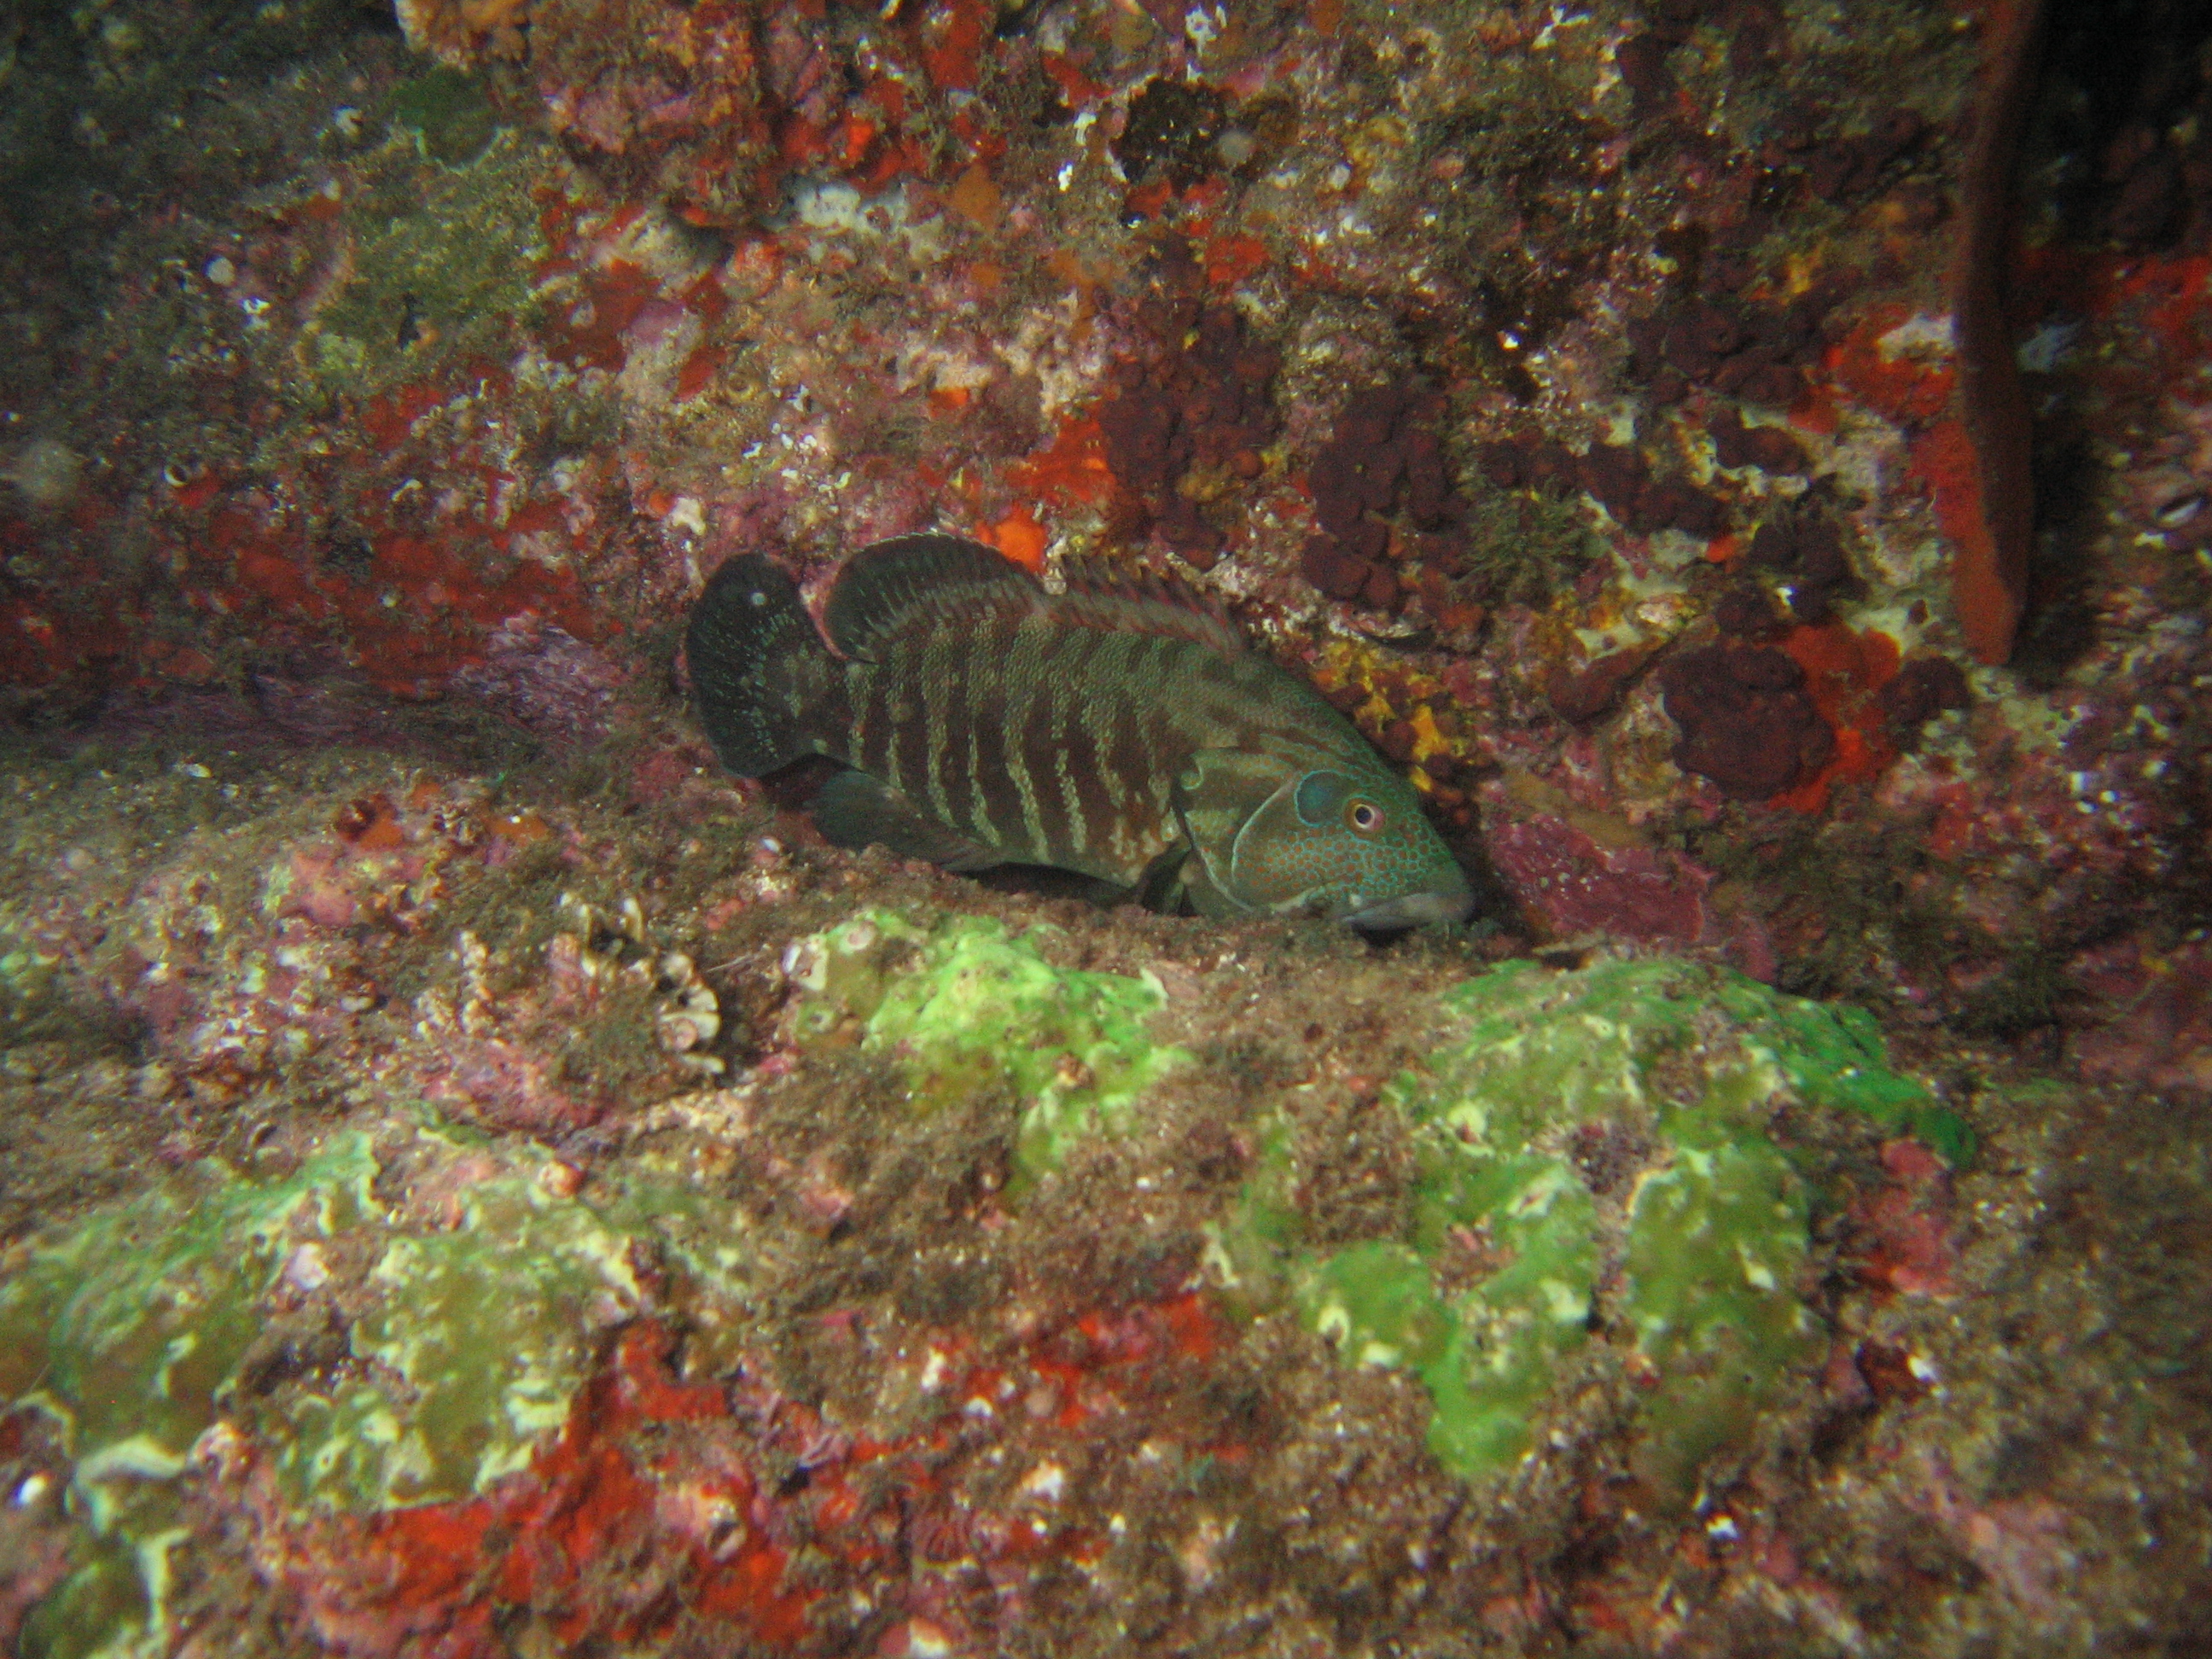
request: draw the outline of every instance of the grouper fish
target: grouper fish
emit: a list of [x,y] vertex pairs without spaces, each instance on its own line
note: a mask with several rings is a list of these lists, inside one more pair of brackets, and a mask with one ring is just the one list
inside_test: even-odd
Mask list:
[[1416,793],[1309,684],[1248,650],[1237,629],[1183,589],[1078,567],[1058,594],[986,545],[927,533],[897,538],[860,550],[836,574],[817,628],[791,577],[764,556],[740,555],[720,566],[691,611],[687,638],[688,667],[705,732],[732,772],[755,778],[812,755],[842,762],[812,805],[817,828],[838,846],[877,844],[961,872],[1011,862],[1059,866],[1133,890],[1152,903],[1221,917],[1269,913],[1319,915],[1376,930],[1464,919],[1474,903],[1468,881],[1422,812]]

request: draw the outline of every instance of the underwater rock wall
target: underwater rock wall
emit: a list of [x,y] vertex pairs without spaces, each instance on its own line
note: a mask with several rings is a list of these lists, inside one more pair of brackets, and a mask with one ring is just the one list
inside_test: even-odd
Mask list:
[[[768,547],[814,574],[869,538],[923,527],[975,532],[1031,565],[1073,550],[1194,572],[1402,764],[1535,940],[1612,933],[1719,947],[1754,975],[2199,1087],[2205,1011],[2160,964],[2199,958],[2203,901],[2203,249],[2191,170],[2142,136],[2188,109],[2186,21],[2160,11],[2088,94],[2094,54],[2056,51],[2009,172],[1968,142],[2000,93],[1978,78],[2018,8],[1944,18],[1891,7],[1832,27],[1765,6],[1366,11],[1340,5],[1179,15],[1111,7],[823,9],[807,27],[777,8],[409,4],[392,21],[318,6],[165,36],[158,7],[118,0],[98,30],[27,24],[15,47],[8,276],[23,301],[0,385],[5,685],[27,718],[230,719],[281,741],[366,738],[427,704],[568,746],[614,734],[690,764],[655,719],[677,614],[731,551]],[[1982,373],[1965,371],[1953,247],[2022,178],[2011,342],[2034,416],[2035,544],[1994,552]],[[1657,860],[1727,912],[1646,903],[1634,872]],[[1544,857],[1565,836],[1591,841],[1570,902]],[[2179,995],[2169,1036],[2132,1011]]]
[[[1967,314],[1954,252],[2007,218],[1990,70],[2027,9],[1722,5],[909,5],[106,3],[0,25],[0,1637],[27,1654],[963,1651],[2077,1652],[2205,1646],[2207,938],[2208,89],[2188,8],[2058,9],[2015,160],[2011,311]],[[724,778],[685,709],[681,617],[722,558],[764,550],[811,582],[867,539],[926,527],[977,535],[1034,568],[1074,552],[1191,580],[1402,767],[1486,896],[1475,932],[1369,948],[1320,929],[1158,919],[823,848],[787,787]],[[2025,566],[1990,541],[1991,453],[1966,387],[2010,349],[2027,407],[2039,526]]]

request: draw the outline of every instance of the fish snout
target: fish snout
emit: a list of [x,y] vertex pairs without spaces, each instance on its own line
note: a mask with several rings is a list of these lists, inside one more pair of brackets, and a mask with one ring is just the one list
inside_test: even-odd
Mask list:
[[1436,922],[1457,922],[1465,921],[1475,907],[1474,891],[1463,875],[1445,884],[1389,898],[1351,912],[1342,919],[1350,926],[1364,930],[1388,930],[1413,927]]

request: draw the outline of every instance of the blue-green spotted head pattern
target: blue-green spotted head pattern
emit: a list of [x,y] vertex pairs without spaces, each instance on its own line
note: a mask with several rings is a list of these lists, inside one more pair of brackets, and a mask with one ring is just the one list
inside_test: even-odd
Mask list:
[[1180,811],[1199,870],[1186,876],[1198,908],[1239,913],[1308,914],[1340,919],[1362,928],[1387,929],[1465,919],[1474,903],[1466,876],[1424,816],[1416,792],[1346,727],[1350,741],[1289,754],[1200,750],[1179,781]]

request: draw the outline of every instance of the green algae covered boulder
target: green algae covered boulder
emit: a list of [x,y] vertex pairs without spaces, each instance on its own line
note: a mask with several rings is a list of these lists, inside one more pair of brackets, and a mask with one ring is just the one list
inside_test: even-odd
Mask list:
[[802,1049],[856,1039],[865,1051],[889,1055],[906,1076],[918,1109],[927,1110],[988,1088],[1009,1091],[1019,1103],[1015,1162],[1018,1176],[1032,1179],[1056,1164],[1080,1135],[1121,1123],[1139,1096],[1190,1056],[1148,1036],[1146,1020],[1166,1001],[1159,983],[1150,978],[1059,968],[1037,950],[1033,933],[1015,936],[993,920],[955,915],[927,927],[889,911],[869,911],[793,945],[784,963],[796,994],[785,1016],[785,1032]]
[[[1964,1128],[1916,1082],[1890,1069],[1869,1017],[1790,997],[1722,969],[1663,958],[1608,961],[1565,974],[1518,962],[1469,979],[1434,1000],[1428,1062],[1383,1091],[1412,1146],[1401,1224],[1387,1235],[1339,1240],[1331,1218],[1302,1209],[1290,1107],[1261,1102],[1257,1166],[1241,1200],[1214,1231],[1214,1273],[1247,1306],[1286,1300],[1351,1363],[1401,1368],[1419,1378],[1435,1405],[1431,1446],[1447,1468],[1472,1479],[1509,1472],[1534,1449],[1568,1380],[1600,1368],[1637,1381],[1636,1468],[1662,1501],[1686,1499],[1714,1451],[1743,1437],[1785,1380],[1820,1352],[1826,1332],[1807,1298],[1816,1271],[1811,1224],[1843,1141],[1911,1133],[1957,1162],[1971,1151]],[[1145,1021],[1164,999],[1148,979],[1054,968],[1034,942],[987,920],[956,916],[930,925],[872,910],[792,947],[784,1034],[802,1054],[853,1045],[894,1060],[923,1112],[981,1091],[1004,1091],[1018,1102],[1017,1174],[1030,1180],[1057,1164],[1080,1135],[1120,1131],[1146,1090],[1191,1056],[1149,1038]]]
[[454,1226],[443,1231],[398,1233],[385,1242],[368,1275],[374,1299],[350,1328],[349,1347],[366,1379],[330,1392],[304,1392],[289,1403],[290,1430],[277,1468],[294,1501],[361,1510],[467,1497],[526,1467],[534,1444],[560,1428],[588,1367],[596,1335],[637,1310],[641,1297],[628,1260],[629,1238],[607,1226],[588,1206],[558,1197],[526,1171],[495,1173],[459,1192]]
[[368,1189],[377,1168],[366,1135],[345,1134],[286,1179],[249,1181],[210,1161],[132,1200],[101,1206],[57,1235],[19,1250],[0,1285],[0,1401],[40,1410],[56,1421],[76,1462],[70,1500],[93,1536],[72,1576],[33,1613],[22,1633],[23,1651],[58,1658],[82,1654],[159,1651],[169,1550],[181,1539],[177,1480],[199,1435],[214,1422],[264,1320],[264,1301],[295,1250],[359,1225],[375,1211]]
[[[585,1201],[535,1147],[512,1144],[493,1152],[461,1133],[417,1126],[380,1157],[366,1133],[339,1135],[287,1176],[249,1178],[210,1159],[129,1200],[109,1204],[18,1250],[0,1287],[0,1401],[40,1410],[58,1425],[75,1462],[70,1503],[89,1533],[79,1570],[32,1615],[23,1650],[49,1656],[160,1650],[168,1550],[180,1539],[181,1481],[196,1441],[220,1420],[234,1419],[265,1448],[283,1492],[298,1509],[360,1512],[471,1496],[527,1466],[532,1449],[564,1423],[604,1332],[639,1310],[632,1247],[646,1244],[687,1283],[691,1304],[726,1316],[741,1297],[748,1241],[742,1219],[643,1161]],[[265,1392],[242,1388],[258,1340],[275,1320],[323,1297],[344,1322],[341,1362]],[[447,1193],[435,1220],[397,1215],[378,1199],[375,1182],[397,1154],[417,1184]]]
[[1409,1219],[1399,1236],[1316,1248],[1288,1199],[1287,1134],[1274,1135],[1218,1256],[1235,1276],[1284,1287],[1348,1363],[1401,1366],[1419,1377],[1436,1407],[1430,1443],[1444,1465],[1469,1478],[1506,1473],[1534,1448],[1565,1376],[1594,1345],[1642,1385],[1635,1434],[1637,1470],[1662,1499],[1686,1499],[1709,1456],[1747,1431],[1784,1379],[1821,1352],[1824,1329],[1806,1300],[1813,1267],[1810,1218],[1831,1158],[1782,1130],[1792,1115],[1834,1114],[1866,1135],[1911,1133],[1957,1158],[1968,1150],[1964,1129],[1920,1085],[1887,1068],[1870,1020],[1784,995],[1728,971],[1666,959],[1609,962],[1566,974],[1519,962],[1457,986],[1440,1000],[1438,1043],[1424,1071],[1396,1079],[1387,1096],[1405,1117],[1413,1148]]
[[105,1469],[140,1475],[175,1474],[209,1423],[264,1321],[262,1301],[294,1248],[355,1228],[378,1212],[368,1188],[378,1168],[365,1135],[343,1135],[287,1179],[251,1181],[210,1160],[133,1200],[97,1208],[73,1227],[27,1249],[0,1286],[0,1398],[39,1407],[61,1421],[78,1463],[78,1481],[99,1520]]

